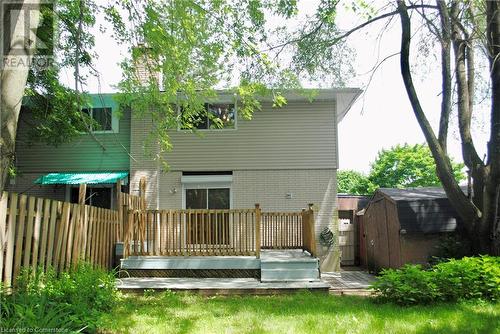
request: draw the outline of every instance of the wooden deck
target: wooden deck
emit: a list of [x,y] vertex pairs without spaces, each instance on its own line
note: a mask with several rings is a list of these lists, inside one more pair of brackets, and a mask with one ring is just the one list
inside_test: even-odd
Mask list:
[[275,294],[292,293],[302,290],[306,290],[324,293],[328,293],[330,285],[323,282],[262,282],[256,279],[248,278],[123,278],[116,281],[118,289],[124,292],[140,292],[151,289],[158,291],[170,290],[171,291],[186,291],[209,295],[224,294],[222,295],[235,294]]
[[314,256],[316,250],[314,214],[311,203],[308,210],[304,209],[299,212],[262,212],[257,203],[254,209],[229,209],[219,210],[189,209],[167,210],[128,210],[124,232],[124,257],[135,256],[251,256],[260,257],[261,249],[296,249],[305,250]]
[[375,281],[375,276],[372,275],[364,271],[344,271],[340,272],[332,272],[322,273],[321,277],[324,282],[330,284],[330,293],[337,295],[355,295],[368,296],[373,295],[373,291],[370,289],[370,285]]
[[301,281],[306,282],[319,281],[319,260],[306,251],[295,249],[288,250],[262,250],[261,257],[249,256],[131,256],[121,261],[121,271],[135,277],[156,277],[169,278],[185,276],[195,278],[209,277],[238,278],[260,278],[262,282],[280,282]]

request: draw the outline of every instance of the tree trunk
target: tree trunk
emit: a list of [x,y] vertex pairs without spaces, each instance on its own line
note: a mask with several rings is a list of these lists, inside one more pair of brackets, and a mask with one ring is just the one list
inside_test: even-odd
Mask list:
[[470,236],[474,234],[474,224],[482,214],[467,197],[461,189],[454,177],[449,159],[436,137],[432,128],[422,109],[420,102],[415,90],[410,70],[409,58],[411,33],[411,21],[407,11],[407,8],[403,0],[398,0],[398,9],[401,20],[402,30],[401,55],[400,58],[402,76],[411,105],[417,120],[425,137],[435,161],[438,176],[441,181],[449,200],[464,222],[466,229]]
[[488,233],[492,241],[490,252],[500,256],[500,246],[499,205],[500,179],[500,4],[496,1],[486,1],[487,15],[487,31],[488,55],[490,65],[492,105],[491,106],[491,120],[490,139],[488,145],[488,173],[486,185],[484,193],[485,195],[484,206],[483,224],[485,230],[481,233]]
[[452,84],[451,71],[451,58],[450,54],[451,34],[451,26],[448,12],[446,2],[441,0],[437,0],[436,3],[439,9],[441,25],[441,35],[440,39],[441,47],[441,55],[442,69],[441,73],[442,77],[442,96],[441,109],[438,140],[444,153],[447,154],[447,142],[449,119],[451,111]]
[[[1,69],[1,78],[0,87],[1,91],[0,128],[0,192],[4,190],[6,181],[8,177],[8,172],[12,165],[15,157],[15,144],[18,120],[22,101],[29,71],[29,65],[33,57],[33,51],[35,48],[36,38],[34,38],[40,19],[39,4],[39,0],[30,0],[22,3],[22,7],[20,11],[15,11],[18,15],[14,18],[15,25],[11,24],[14,28],[10,36],[11,43],[9,51],[5,52],[6,56]],[[31,34],[25,31],[25,26],[31,27]],[[25,22],[28,15],[30,22]]]

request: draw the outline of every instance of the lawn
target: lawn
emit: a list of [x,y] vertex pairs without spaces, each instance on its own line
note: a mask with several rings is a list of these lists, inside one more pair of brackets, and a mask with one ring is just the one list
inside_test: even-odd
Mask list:
[[143,295],[121,295],[117,307],[104,317],[100,327],[104,333],[299,333],[426,333],[500,333],[500,305],[483,302],[468,302],[427,306],[402,307],[390,304],[376,304],[370,298],[337,296],[308,293],[274,296],[230,296],[203,297],[198,295],[166,292],[164,293],[147,293]]

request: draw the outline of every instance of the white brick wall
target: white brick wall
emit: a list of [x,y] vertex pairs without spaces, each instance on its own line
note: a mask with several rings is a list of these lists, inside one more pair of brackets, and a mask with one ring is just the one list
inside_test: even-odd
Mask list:
[[[234,171],[232,186],[232,208],[253,208],[255,203],[259,203],[263,211],[299,211],[310,203],[314,203],[316,234],[319,253],[323,252],[319,242],[319,235],[324,228],[328,226],[333,231],[337,231],[336,222],[336,171],[332,169],[323,169],[319,170],[260,170]],[[182,195],[183,191],[181,181],[182,172],[159,173],[158,191],[159,209],[178,209],[183,207]],[[140,177],[145,175],[149,181],[146,191],[149,208],[157,208],[157,197],[155,191],[157,176],[155,171],[142,170],[131,173],[131,191],[137,190]],[[291,199],[286,198],[287,193],[293,194]]]

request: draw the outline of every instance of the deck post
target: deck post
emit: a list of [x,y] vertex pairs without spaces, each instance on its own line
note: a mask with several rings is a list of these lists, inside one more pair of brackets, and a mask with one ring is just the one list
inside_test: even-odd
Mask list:
[[308,224],[307,229],[308,227],[308,233],[310,240],[309,239],[310,252],[312,256],[316,256],[316,243],[315,228],[315,224],[313,208],[313,204],[309,202],[307,211],[308,219]]
[[[140,247],[140,254],[145,256],[145,247],[148,240],[147,235],[147,231],[146,224],[147,226],[146,205],[146,177],[141,177],[139,184],[140,208],[139,220],[138,229],[138,239]],[[148,247],[149,249],[149,244]]]
[[124,226],[122,200],[121,184],[121,180],[119,178],[116,183],[116,209],[118,212],[118,234],[119,240],[116,241],[123,241]]
[[308,237],[307,239],[308,234],[307,232],[308,230],[307,228],[308,224],[308,217],[306,213],[306,209],[302,209],[301,213],[302,219],[302,249],[304,250],[308,250],[309,252],[308,245]]
[[141,211],[146,209],[146,179],[147,178],[143,177],[140,179],[139,186],[139,191]]
[[255,234],[256,232],[255,239],[255,244],[256,258],[260,258],[261,242],[261,227],[260,229],[261,223],[261,213],[260,204],[256,202],[255,207],[255,229],[256,227]]

